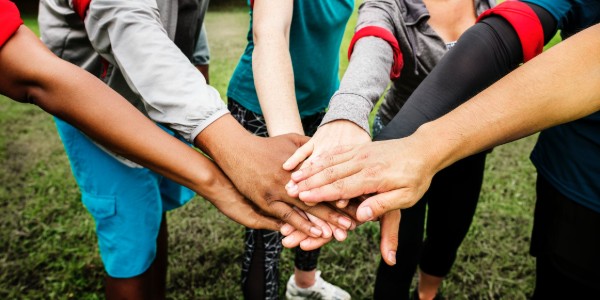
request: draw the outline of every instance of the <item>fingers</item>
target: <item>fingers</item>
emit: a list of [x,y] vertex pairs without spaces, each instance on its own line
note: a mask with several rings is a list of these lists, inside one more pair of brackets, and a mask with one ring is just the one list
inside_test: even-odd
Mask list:
[[283,169],[290,171],[294,169],[302,162],[312,154],[314,147],[314,142],[311,140],[296,150],[292,156],[285,161],[283,165]]
[[282,221],[289,224],[298,230],[312,237],[320,237],[322,234],[322,230],[313,224],[308,220],[302,216],[289,205],[283,202],[275,201],[270,203],[269,207],[275,217],[277,217]]
[[310,237],[300,242],[300,248],[306,251],[311,251],[319,248],[323,246],[331,240],[331,237],[330,239],[318,238],[310,238]]
[[355,227],[355,222],[349,217],[329,206],[324,204],[320,204],[315,206],[308,206],[303,203],[299,201],[298,206],[301,210],[318,218],[326,222],[334,225],[346,230]]
[[308,178],[320,172],[329,167],[345,162],[353,158],[353,152],[349,151],[353,148],[350,146],[336,146],[332,151],[323,153],[318,157],[312,158],[306,162],[302,169],[292,173],[291,178],[294,182],[299,182]]
[[[304,202],[312,202],[335,201],[342,199],[349,199],[370,193],[372,188],[368,184],[368,183],[361,179],[362,177],[357,173],[347,176],[336,180],[330,183],[317,186],[311,183],[307,183],[307,190],[300,192],[299,195],[300,200]],[[333,175],[339,177],[338,175]]]
[[414,203],[417,201],[411,201],[414,196],[406,189],[400,189],[396,190],[393,190],[375,195],[362,202],[358,208],[357,213],[357,220],[361,222],[365,222],[374,220],[393,210],[413,206],[406,203]]
[[398,244],[398,237],[399,227],[401,216],[400,210],[398,208],[397,210],[393,210],[383,215],[380,222],[381,239],[380,248],[383,260],[390,266],[396,264],[396,255]]
[[[325,222],[317,217],[309,213],[305,212],[306,215],[311,222],[316,225],[320,227],[322,231],[322,235],[320,235],[324,238],[329,238],[333,235],[332,229],[329,224]],[[298,210],[300,209],[296,208],[294,208]]]
[[282,245],[287,248],[292,248],[300,246],[301,249],[308,251],[314,250],[321,247],[330,241],[331,241],[331,237],[329,238],[315,238],[309,237],[305,234],[299,231],[295,231],[289,235],[282,240]]
[[299,231],[294,231],[283,239],[282,241],[282,245],[287,248],[293,248],[299,246],[301,242],[309,237],[305,234]]
[[336,203],[336,207],[340,208],[344,208],[348,205],[349,201],[350,200],[344,199],[342,200],[338,200]]

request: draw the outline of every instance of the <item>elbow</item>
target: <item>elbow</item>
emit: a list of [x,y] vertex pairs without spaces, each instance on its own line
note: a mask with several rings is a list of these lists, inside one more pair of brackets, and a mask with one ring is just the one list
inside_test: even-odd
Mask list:
[[271,26],[267,24],[257,25],[253,25],[253,42],[256,48],[266,43],[271,44],[268,46],[283,45],[289,45],[289,26],[285,26],[282,28],[278,28],[275,26]]

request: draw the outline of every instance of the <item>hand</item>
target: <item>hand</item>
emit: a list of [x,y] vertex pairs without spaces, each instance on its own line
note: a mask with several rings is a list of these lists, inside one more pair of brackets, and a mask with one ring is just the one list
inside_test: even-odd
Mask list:
[[[398,245],[398,236],[400,220],[400,210],[393,210],[383,215],[380,219],[380,231],[381,235],[380,250],[384,261],[389,265],[396,265],[396,253]],[[303,233],[295,230],[293,227],[288,224],[284,224],[281,228],[280,232],[286,237],[281,241],[285,248],[293,248],[298,246],[305,251],[313,250],[321,247],[332,239],[331,238],[327,239],[323,238],[315,238],[309,237]],[[335,233],[334,235],[338,241],[342,241],[346,239],[346,235],[340,232],[341,240]],[[356,201],[352,200],[350,206],[358,205],[360,201]]]
[[240,224],[253,229],[257,229],[280,230],[282,222],[265,214],[257,209],[250,201],[246,199],[240,194],[226,177],[217,169],[220,174],[215,180],[212,180],[213,184],[209,185],[203,185],[201,195],[215,206],[223,214],[234,221]]
[[[302,162],[301,169],[306,167],[322,154],[332,150],[336,147],[343,145],[356,145],[371,142],[370,135],[353,122],[346,120],[335,120],[320,127],[312,138],[295,152],[283,165],[284,170],[293,170]],[[290,180],[286,186],[287,191],[289,196],[294,197],[298,197],[298,192],[296,182]],[[343,207],[348,204],[348,199],[342,199],[337,202],[338,207]]]
[[239,191],[251,200],[258,207],[273,216],[278,218],[310,236],[315,237],[321,237],[323,230],[301,216],[293,207],[293,205],[327,222],[345,229],[351,228],[354,222],[345,215],[325,205],[310,207],[297,199],[287,195],[284,186],[290,176],[289,172],[282,169],[281,165],[290,155],[308,139],[302,135],[290,134],[268,138],[257,137],[247,132],[229,115],[225,115],[213,123],[198,135],[195,142],[212,157],[232,181]]
[[363,195],[375,194],[360,204],[357,213],[357,221],[364,222],[376,219],[386,213],[397,209],[410,207],[418,201],[429,187],[433,175],[437,171],[435,163],[436,151],[427,146],[427,142],[410,137],[403,139],[377,142],[354,146],[341,146],[313,161],[311,165],[292,174],[292,179],[297,182],[299,196],[302,201],[311,202],[331,201],[339,199],[349,199]]

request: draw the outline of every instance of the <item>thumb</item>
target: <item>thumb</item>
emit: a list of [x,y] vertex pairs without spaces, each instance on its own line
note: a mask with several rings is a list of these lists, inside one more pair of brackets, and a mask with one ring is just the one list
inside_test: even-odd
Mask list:
[[304,144],[296,150],[292,156],[285,161],[283,165],[283,169],[289,171],[293,170],[302,162],[311,155],[314,149],[314,141],[310,140]]
[[394,210],[385,214],[380,221],[380,230],[381,238],[380,249],[383,259],[387,264],[391,266],[396,264],[396,255],[398,244],[398,239],[399,227],[401,216],[400,210]]
[[382,193],[380,193],[368,198],[359,205],[357,212],[357,217],[358,221],[363,222],[375,220],[384,215],[384,214],[393,210],[413,206],[406,204],[415,202],[410,202],[411,198],[410,194],[405,187],[400,189],[393,190]]

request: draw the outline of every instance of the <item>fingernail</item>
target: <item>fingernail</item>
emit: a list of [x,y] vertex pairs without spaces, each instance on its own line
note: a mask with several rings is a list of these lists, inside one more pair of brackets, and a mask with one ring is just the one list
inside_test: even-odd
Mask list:
[[371,208],[367,206],[366,207],[359,209],[358,216],[360,220],[365,221],[370,221],[373,217],[373,212]]
[[298,187],[296,183],[295,185],[295,182],[291,181],[286,185],[286,188],[287,190],[292,192],[297,191]]
[[388,251],[388,261],[392,263],[394,266],[396,263],[396,251]]
[[322,231],[319,229],[315,227],[311,227],[310,230],[311,233],[316,237],[320,237],[322,235]]
[[282,226],[280,231],[282,235],[286,236],[290,234],[293,230],[291,226],[288,226],[287,224]]
[[302,199],[306,198],[306,197],[310,196],[310,190],[306,191],[304,191],[299,193],[299,198]]
[[335,236],[338,241],[342,241],[346,239],[347,235],[347,233],[345,231],[338,228],[338,229],[335,230]]
[[339,217],[338,221],[339,225],[340,225],[346,229],[349,229],[352,225],[352,221],[347,218],[343,217]]
[[302,171],[300,170],[298,171],[297,171],[291,174],[292,179],[296,180],[300,178],[301,178],[302,174]]
[[282,239],[282,245],[287,248],[291,248],[289,242],[292,239],[289,237],[285,237],[287,238]]
[[330,238],[332,234],[331,230],[326,230],[324,227],[322,230],[323,232],[322,237],[325,238]]

